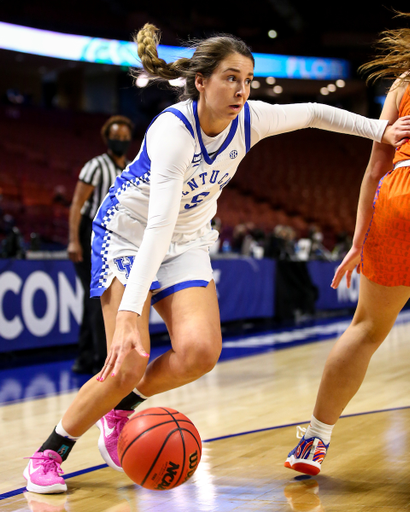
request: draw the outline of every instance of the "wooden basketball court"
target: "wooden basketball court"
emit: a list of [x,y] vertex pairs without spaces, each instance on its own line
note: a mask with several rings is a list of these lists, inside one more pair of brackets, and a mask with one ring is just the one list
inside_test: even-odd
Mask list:
[[27,461],[22,459],[31,455],[49,434],[74,396],[73,392],[0,406],[0,511],[5,512],[13,511],[60,512],[150,512],[301,511],[345,511],[353,512],[410,510],[410,421],[409,322],[396,325],[386,341],[373,358],[365,383],[335,428],[330,448],[321,473],[316,477],[305,477],[282,466],[287,454],[296,444],[296,425],[306,423],[310,418],[323,366],[334,340],[316,342],[219,363],[212,372],[195,383],[150,399],[144,406],[167,406],[180,410],[196,424],[204,442],[203,458],[193,478],[181,487],[168,491],[149,491],[135,485],[123,474],[108,468],[100,457],[97,446],[99,431],[95,426],[82,437],[63,467],[68,488],[67,494],[41,495],[25,492],[22,473]]

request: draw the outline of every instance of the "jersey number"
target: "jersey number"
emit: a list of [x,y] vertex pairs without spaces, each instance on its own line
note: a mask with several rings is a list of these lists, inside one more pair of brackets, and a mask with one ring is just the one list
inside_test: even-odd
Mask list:
[[185,209],[190,209],[195,207],[203,201],[204,197],[205,197],[210,194],[208,193],[210,192],[202,192],[202,193],[195,195],[191,200],[191,204],[187,204],[185,205]]

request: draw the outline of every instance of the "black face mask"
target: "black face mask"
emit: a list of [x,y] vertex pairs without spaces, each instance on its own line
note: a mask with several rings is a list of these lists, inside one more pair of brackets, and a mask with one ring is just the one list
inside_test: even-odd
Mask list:
[[119,157],[124,155],[126,154],[131,142],[131,140],[108,139],[107,143],[108,147],[115,155]]

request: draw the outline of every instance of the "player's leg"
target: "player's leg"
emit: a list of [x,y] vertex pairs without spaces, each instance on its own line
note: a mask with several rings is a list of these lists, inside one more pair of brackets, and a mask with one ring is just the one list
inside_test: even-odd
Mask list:
[[[31,459],[24,473],[29,491],[42,493],[59,492],[66,490],[66,486],[61,476],[60,464],[66,459],[76,440],[134,389],[146,369],[146,360],[142,358],[135,352],[131,352],[125,359],[120,371],[114,379],[107,379],[103,382],[98,382],[94,376],[82,387],[60,422],[49,437]],[[115,319],[124,289],[123,285],[115,278],[112,284],[104,293],[102,297],[102,303],[108,347],[111,343],[115,328]],[[142,314],[138,319],[138,324],[144,348],[149,352],[149,342],[148,323],[151,293],[149,295]]]
[[207,287],[194,287],[181,290],[157,302],[155,307],[165,322],[171,339],[172,347],[169,351],[160,356],[150,363],[137,387],[139,391],[148,397],[184,385],[197,379],[212,369],[218,360],[222,346],[219,309],[214,281],[210,281]]
[[[142,369],[146,367],[147,361],[145,361],[142,368],[138,362],[140,368],[136,374],[135,358],[140,362],[140,358],[138,356],[131,359],[127,357],[115,379],[108,378],[104,381],[112,381],[120,377],[120,379],[129,374],[130,384],[120,393],[119,398],[116,402],[112,401],[111,409],[98,419],[96,425],[100,431],[100,435],[98,441],[98,447],[101,455],[105,462],[112,468],[118,471],[123,471],[118,457],[117,446],[120,433],[137,405],[143,401],[133,390],[137,383],[134,379],[137,374],[140,379]],[[115,328],[115,321],[119,306],[123,295],[124,287],[116,278],[108,291],[104,293],[101,299],[106,328],[107,342],[107,351],[110,348],[114,334]],[[149,330],[149,317],[151,298],[151,292],[146,302],[141,316],[137,320],[139,332],[141,336],[141,340],[146,351],[149,352],[150,343]],[[106,293],[111,290],[111,295]]]
[[323,373],[313,414],[312,421],[300,443],[289,455],[284,466],[311,474],[317,474],[320,470],[330,439],[332,428],[351,399],[355,395],[364,379],[371,357],[384,340],[393,326],[398,314],[406,303],[410,296],[410,288],[402,286],[394,287],[385,287],[368,280],[365,276],[361,276],[359,299],[358,305],[352,322],[348,328],[335,344],[327,359]]
[[387,287],[379,285],[361,275],[359,302],[351,325],[336,343],[329,355],[325,365],[314,411],[314,416],[322,422],[330,425],[335,424],[345,407],[358,390],[365,376],[371,357],[385,339],[392,328],[399,313],[410,297],[410,288],[405,286]]
[[[63,417],[62,422],[64,429],[74,436],[79,437],[90,428],[99,419],[116,405],[125,396],[132,390],[140,379],[146,368],[146,359],[140,357],[136,352],[132,351],[128,355],[115,379],[109,378],[100,383],[94,377],[88,381],[80,390]],[[112,341],[115,329],[115,320],[125,287],[115,278],[112,283],[102,296],[101,300],[104,318],[108,350]],[[148,353],[150,344],[148,326],[150,302],[150,293],[142,314],[137,321],[142,343]]]

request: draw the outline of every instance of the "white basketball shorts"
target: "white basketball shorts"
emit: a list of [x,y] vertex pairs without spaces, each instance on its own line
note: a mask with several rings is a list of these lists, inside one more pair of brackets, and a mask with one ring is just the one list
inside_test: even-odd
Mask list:
[[[121,205],[117,204],[113,206],[108,197],[103,203],[93,223],[92,254],[92,265],[90,297],[100,297],[110,285],[115,276],[125,287],[135,257],[142,239],[144,227],[136,220],[129,216]],[[152,304],[177,291],[191,287],[206,287],[213,278],[213,273],[209,253],[209,247],[214,243],[218,236],[217,231],[205,229],[187,242],[172,243],[164,259],[150,288],[153,293]],[[131,233],[133,237],[132,241],[120,235]]]

